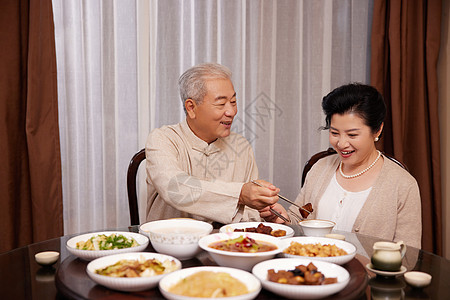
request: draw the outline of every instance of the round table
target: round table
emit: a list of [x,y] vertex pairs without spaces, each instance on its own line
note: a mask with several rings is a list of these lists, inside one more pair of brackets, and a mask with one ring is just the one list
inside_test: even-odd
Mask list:
[[[144,298],[163,299],[157,288],[137,293],[127,293],[114,291],[95,284],[86,274],[85,269],[87,262],[75,257],[68,252],[65,247],[67,240],[75,235],[70,235],[18,248],[0,255],[0,282],[2,299],[140,299]],[[445,299],[450,298],[450,286],[447,281],[450,276],[450,261],[442,257],[409,246],[403,263],[409,270],[419,270],[433,275],[431,285],[422,289],[414,289],[406,284],[403,276],[388,278],[376,276],[364,267],[369,261],[372,246],[378,239],[358,234],[338,232],[346,236],[346,240],[355,244],[359,250],[355,259],[343,266],[349,270],[352,277],[348,287],[338,294],[333,295],[330,299],[367,299],[378,297],[385,299]],[[59,251],[61,255],[59,261],[52,267],[42,267],[35,262],[34,255],[39,252],[49,250]],[[207,253],[203,252],[199,256],[190,260],[182,261],[184,267],[207,265],[216,265]],[[279,299],[281,298],[263,289],[256,299]],[[130,227],[130,231],[137,231],[137,226]],[[299,236],[299,229],[294,224],[294,229]],[[146,251],[153,251],[150,245]]]

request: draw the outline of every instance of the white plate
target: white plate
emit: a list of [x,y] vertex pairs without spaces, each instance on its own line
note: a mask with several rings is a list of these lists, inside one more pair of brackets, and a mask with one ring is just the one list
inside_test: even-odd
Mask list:
[[[299,237],[293,237],[284,239],[280,242],[280,246],[282,250],[280,256],[288,258],[305,258],[310,259],[316,261],[324,261],[337,264],[342,265],[348,262],[354,258],[356,254],[356,247],[352,244],[348,242],[340,240],[328,238],[320,237],[308,237],[303,236]],[[291,242],[296,242],[302,244],[315,244],[319,243],[323,245],[327,244],[331,245],[335,245],[340,248],[346,251],[349,254],[345,255],[332,257],[311,257],[295,255],[284,253],[283,251],[290,246]]]
[[108,288],[121,291],[133,292],[146,290],[155,287],[161,279],[169,273],[165,274],[147,277],[125,278],[108,276],[96,274],[95,270],[104,268],[114,264],[123,259],[132,260],[139,260],[142,256],[145,260],[154,258],[162,262],[166,260],[171,260],[176,262],[176,270],[181,269],[181,262],[174,257],[162,254],[145,252],[134,252],[132,253],[126,253],[106,256],[98,258],[92,261],[87,265],[86,270],[89,277],[95,282]]
[[223,267],[206,266],[202,267],[193,267],[180,270],[169,274],[162,279],[159,283],[159,288],[164,297],[171,300],[182,300],[205,299],[210,299],[208,298],[203,298],[191,297],[174,294],[169,292],[169,288],[184,278],[193,274],[200,271],[225,272],[230,274],[234,278],[238,279],[246,285],[249,293],[242,295],[231,297],[227,297],[224,299],[231,300],[237,300],[254,299],[259,293],[261,289],[261,283],[255,276],[248,272],[242,270],[231,268]]
[[[98,232],[83,234],[72,238],[67,241],[66,246],[67,250],[72,254],[81,258],[89,261],[101,257],[108,255],[124,253],[133,252],[139,252],[144,250],[147,248],[149,241],[148,237],[141,234],[129,232],[111,231],[106,231],[102,232]],[[134,238],[139,245],[135,247],[126,248],[122,249],[106,250],[85,250],[77,249],[76,246],[77,242],[86,241],[93,236],[97,236],[103,234],[108,236],[114,233],[123,235],[128,238]]]
[[398,276],[403,274],[407,271],[406,267],[405,267],[402,265],[399,271],[393,272],[389,271],[385,271],[374,269],[371,263],[368,263],[366,266],[367,269],[376,274],[379,275],[383,276],[388,277]]
[[219,230],[219,232],[234,232],[234,229],[242,229],[256,227],[261,223],[266,226],[270,226],[273,230],[285,230],[286,232],[286,236],[278,237],[281,239],[294,236],[294,231],[291,227],[281,224],[265,222],[243,222],[241,223],[235,223],[222,226]]
[[[252,273],[261,281],[263,288],[281,296],[292,299],[317,299],[329,296],[339,292],[346,287],[350,279],[350,276],[347,270],[340,266],[335,264],[322,261],[314,261],[309,259],[293,258],[280,258],[266,261],[259,263],[253,267]],[[307,265],[311,262],[316,266],[319,271],[327,277],[335,277],[338,279],[338,283],[323,285],[294,285],[277,283],[267,280],[267,274],[269,269],[274,269],[275,271],[284,270],[291,270],[300,265]]]

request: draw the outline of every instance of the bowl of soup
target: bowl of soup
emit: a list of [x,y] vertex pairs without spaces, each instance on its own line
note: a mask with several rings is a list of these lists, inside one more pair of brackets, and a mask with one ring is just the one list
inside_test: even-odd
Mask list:
[[207,251],[217,264],[221,266],[241,269],[250,272],[254,265],[262,261],[273,258],[276,255],[281,252],[280,245],[279,247],[280,240],[276,237],[264,234],[244,232],[229,232],[225,233],[218,233],[212,234],[202,237],[199,241],[199,245],[203,250]]
[[143,224],[140,227],[140,233],[148,235],[148,236],[153,247],[157,252],[175,257],[181,260],[186,260],[195,257],[201,250],[198,243],[201,238],[211,233],[213,229],[212,225],[206,222],[187,218],[177,218],[175,219],[170,219],[154,221]]

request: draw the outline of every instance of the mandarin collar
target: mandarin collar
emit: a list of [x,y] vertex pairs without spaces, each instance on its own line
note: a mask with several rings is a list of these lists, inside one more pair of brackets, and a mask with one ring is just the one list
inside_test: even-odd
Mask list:
[[223,142],[222,139],[219,138],[215,141],[210,144],[201,139],[192,131],[187,123],[187,122],[186,118],[181,124],[182,130],[183,130],[192,149],[200,152],[207,156],[211,155],[212,154],[221,150],[221,146]]

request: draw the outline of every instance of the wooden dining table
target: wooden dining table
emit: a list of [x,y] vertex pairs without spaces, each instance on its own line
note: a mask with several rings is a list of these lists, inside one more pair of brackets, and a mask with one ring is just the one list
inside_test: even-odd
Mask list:
[[[88,262],[70,254],[66,248],[66,242],[75,235],[68,235],[46,241],[33,244],[0,254],[0,287],[1,299],[149,299],[164,299],[158,288],[155,288],[140,292],[118,292],[98,285],[89,278],[86,272]],[[343,232],[337,232],[346,236],[346,240],[354,244],[358,250],[354,259],[342,266],[349,271],[351,277],[349,283],[343,291],[324,299],[450,299],[450,261],[440,256],[412,247],[408,247],[403,263],[408,270],[418,270],[431,274],[433,278],[430,285],[422,289],[413,288],[406,283],[403,276],[389,277],[378,276],[368,270],[366,266],[370,261],[372,244],[380,239],[359,234]],[[36,263],[34,255],[40,251],[60,251],[60,257],[56,264],[50,267],[43,267]],[[192,259],[182,261],[183,268],[199,266],[217,265],[207,252],[201,252],[198,256]],[[280,299],[282,298],[262,288],[256,299]],[[109,230],[138,232],[138,226],[131,226],[127,229],[119,228]],[[295,236],[302,235],[301,229],[296,225],[291,225],[295,232]],[[151,243],[145,251],[154,252]]]

